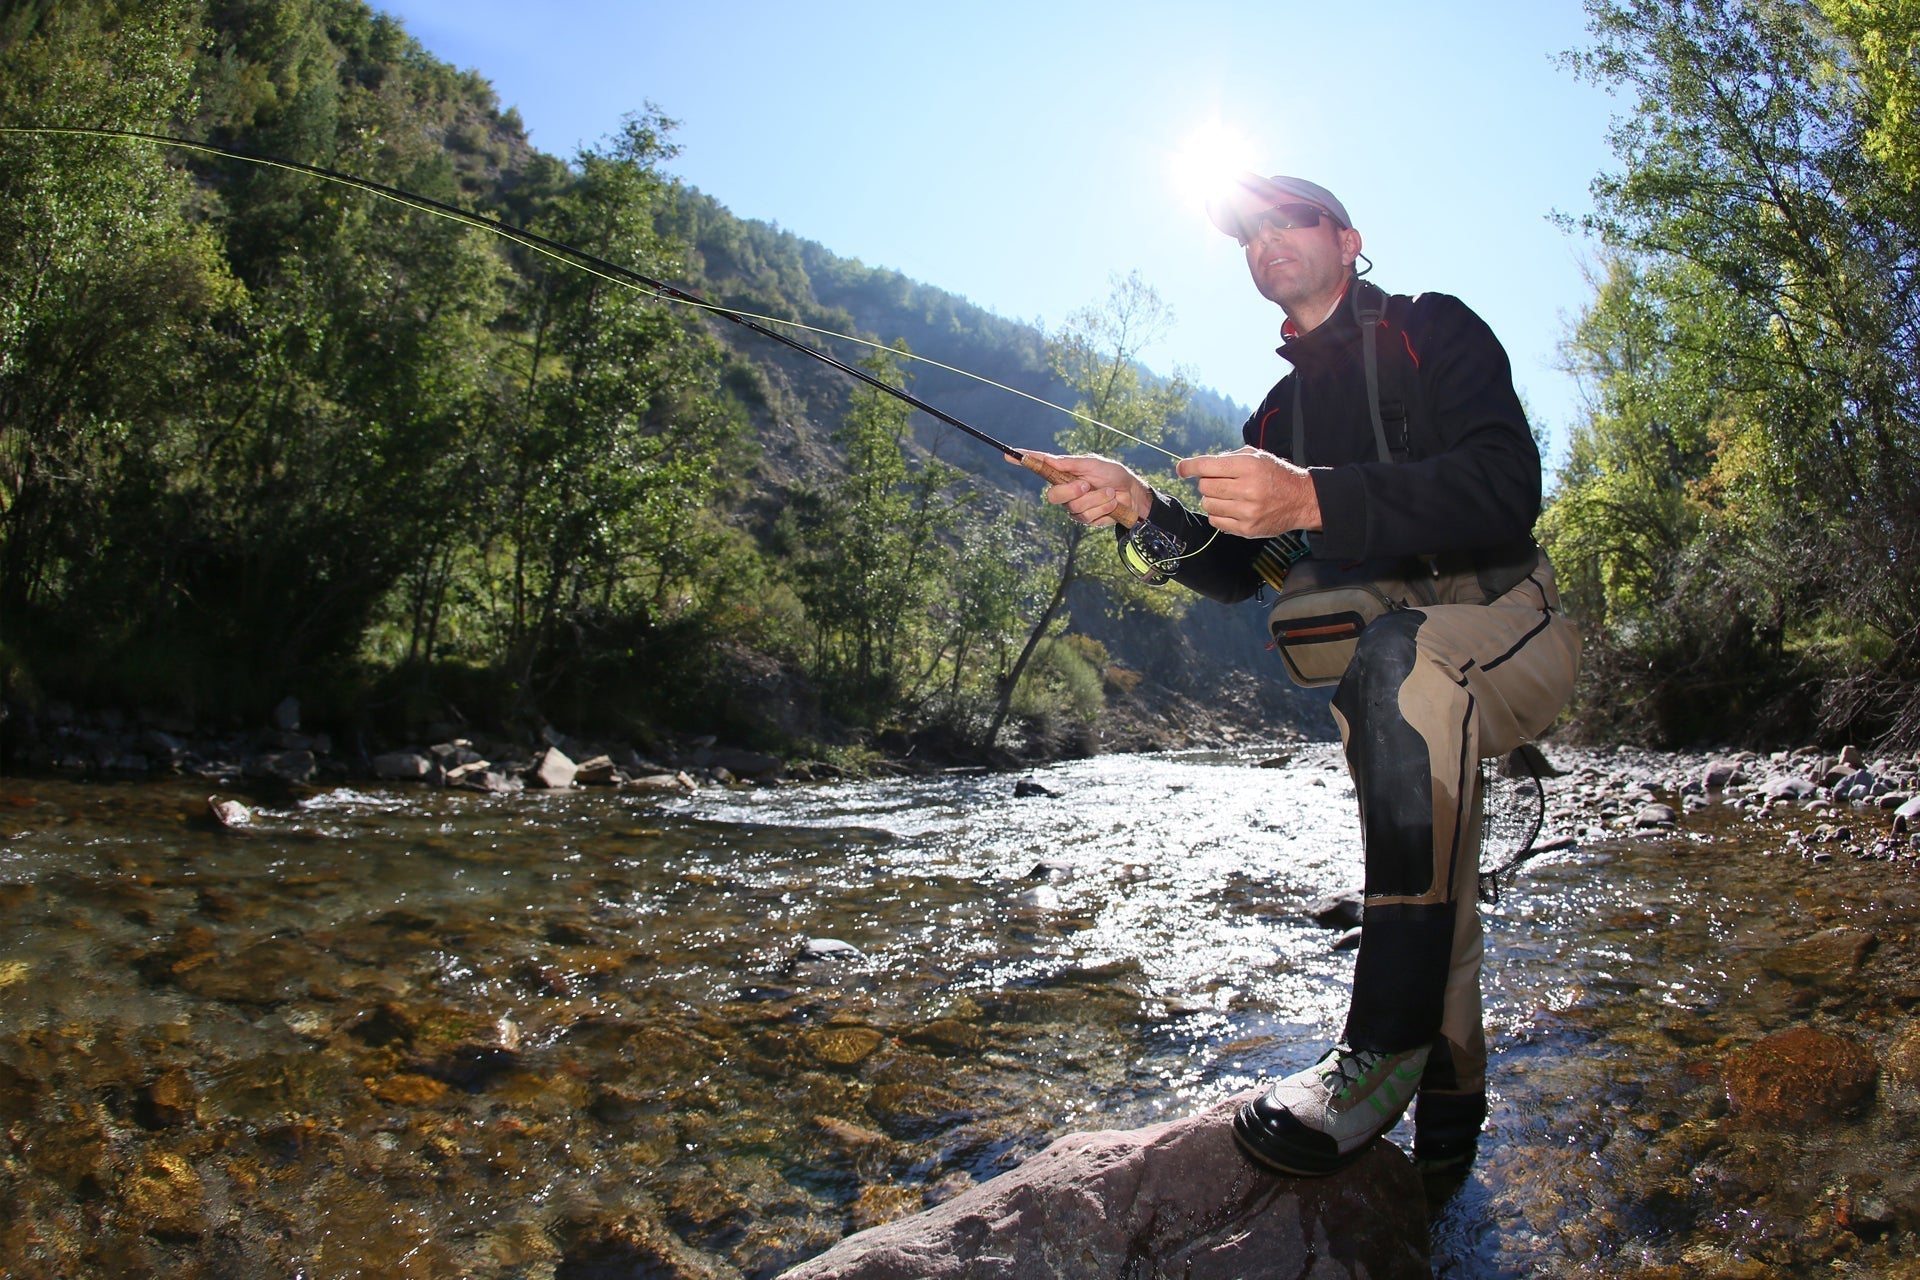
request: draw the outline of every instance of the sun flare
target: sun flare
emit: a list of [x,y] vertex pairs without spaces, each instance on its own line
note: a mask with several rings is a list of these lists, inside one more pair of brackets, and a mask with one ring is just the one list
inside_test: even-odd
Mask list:
[[1168,157],[1168,179],[1181,200],[1195,207],[1202,207],[1210,195],[1223,189],[1238,173],[1258,169],[1258,153],[1251,135],[1233,125],[1214,117],[1200,123],[1187,132]]

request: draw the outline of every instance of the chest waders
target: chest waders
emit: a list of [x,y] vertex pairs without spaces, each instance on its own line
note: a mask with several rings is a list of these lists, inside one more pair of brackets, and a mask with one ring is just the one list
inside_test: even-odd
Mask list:
[[[1337,685],[1331,705],[1356,791],[1365,855],[1364,920],[1344,1041],[1357,1049],[1394,1053],[1430,1046],[1416,1101],[1416,1157],[1430,1159],[1472,1150],[1485,1112],[1486,1053],[1479,986],[1483,942],[1477,907],[1481,812],[1480,760],[1509,754],[1544,731],[1571,693],[1579,648],[1577,630],[1559,614],[1551,566],[1529,540],[1525,551],[1415,556],[1344,565],[1310,556],[1290,566],[1269,619],[1277,647],[1296,683]],[[1353,298],[1376,455],[1383,464],[1407,461],[1426,422],[1424,398],[1411,368],[1396,368],[1384,379],[1377,334],[1385,326],[1385,295],[1360,283]],[[1308,465],[1301,375],[1294,374],[1293,461]]]

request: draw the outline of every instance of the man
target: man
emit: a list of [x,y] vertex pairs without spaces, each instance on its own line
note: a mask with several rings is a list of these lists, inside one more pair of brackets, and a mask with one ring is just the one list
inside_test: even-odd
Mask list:
[[1222,602],[1242,601],[1263,585],[1255,558],[1274,536],[1305,530],[1308,562],[1295,565],[1280,599],[1311,571],[1383,565],[1379,587],[1395,601],[1358,634],[1331,703],[1359,800],[1365,857],[1364,922],[1345,1034],[1317,1065],[1275,1082],[1236,1115],[1235,1136],[1251,1158],[1292,1175],[1321,1175],[1345,1166],[1395,1123],[1415,1095],[1415,1161],[1427,1170],[1463,1169],[1472,1162],[1487,1108],[1479,981],[1482,940],[1477,912],[1478,760],[1507,754],[1545,730],[1571,693],[1580,645],[1576,629],[1560,613],[1551,567],[1530,536],[1540,505],[1540,460],[1499,341],[1460,300],[1440,294],[1389,297],[1359,276],[1362,237],[1333,193],[1301,178],[1247,176],[1208,209],[1216,225],[1241,242],[1256,289],[1285,312],[1280,353],[1293,366],[1244,426],[1244,449],[1180,461],[1178,474],[1198,481],[1200,513],[1150,488],[1120,463],[1090,455],[1045,458],[1075,480],[1050,486],[1047,497],[1090,525],[1108,524],[1123,504],[1146,519],[1121,536],[1148,552],[1128,557]]

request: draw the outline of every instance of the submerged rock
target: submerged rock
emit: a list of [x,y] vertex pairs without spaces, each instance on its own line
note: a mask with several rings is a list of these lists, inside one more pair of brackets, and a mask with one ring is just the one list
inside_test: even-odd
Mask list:
[[1801,981],[1829,985],[1842,981],[1854,974],[1876,941],[1876,936],[1872,931],[1834,927],[1771,952],[1763,962],[1765,968],[1778,975]]
[[1015,798],[1025,798],[1038,797],[1057,798],[1059,793],[1032,779],[1021,779],[1016,783],[1013,794]]
[[1142,1129],[1070,1135],[1009,1173],[963,1192],[937,1207],[857,1234],[785,1274],[784,1280],[944,1280],[991,1275],[1033,1280],[1102,1280],[1107,1277],[1323,1278],[1367,1276],[1374,1280],[1430,1276],[1424,1192],[1408,1159],[1389,1143],[1375,1143],[1356,1165],[1331,1178],[1289,1179],[1258,1169],[1236,1150],[1228,1128],[1238,1097],[1187,1118]]
[[1809,1124],[1838,1118],[1858,1108],[1872,1096],[1878,1071],[1871,1049],[1850,1037],[1801,1026],[1776,1033],[1731,1056],[1723,1070],[1728,1099],[1735,1114],[1766,1125]]

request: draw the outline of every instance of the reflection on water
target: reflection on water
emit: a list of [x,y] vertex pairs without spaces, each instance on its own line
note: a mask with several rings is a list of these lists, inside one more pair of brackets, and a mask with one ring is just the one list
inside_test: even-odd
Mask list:
[[[1097,758],[1038,772],[1054,795],[1014,799],[1008,777],[966,776],[699,794],[664,804],[608,792],[500,799],[430,791],[339,791],[257,810],[252,830],[232,834],[203,821],[204,795],[172,787],[0,782],[0,1182],[18,1209],[0,1230],[0,1267],[14,1274],[192,1273],[532,1276],[606,1257],[710,1262],[768,1276],[840,1237],[992,1176],[1071,1129],[1134,1125],[1178,1113],[1315,1058],[1343,1015],[1352,959],[1301,914],[1309,899],[1359,882],[1351,790],[1334,749],[1316,745],[1275,769],[1249,754]],[[1911,873],[1771,857],[1725,815],[1657,845],[1620,844],[1540,860],[1489,917],[1488,1024],[1495,1045],[1493,1137],[1479,1170],[1435,1205],[1436,1265],[1447,1276],[1699,1273],[1752,1260],[1785,1274],[1879,1265],[1920,1213],[1885,1154],[1909,1149],[1913,1111],[1890,1085],[1864,1117],[1784,1136],[1744,1128],[1728,1114],[1718,1066],[1728,1051],[1793,1021],[1843,1025],[1875,1046],[1897,1034],[1903,1008],[1866,985],[1832,987],[1772,976],[1765,956],[1840,919],[1912,920]],[[1907,962],[1891,933],[1868,967]]]

